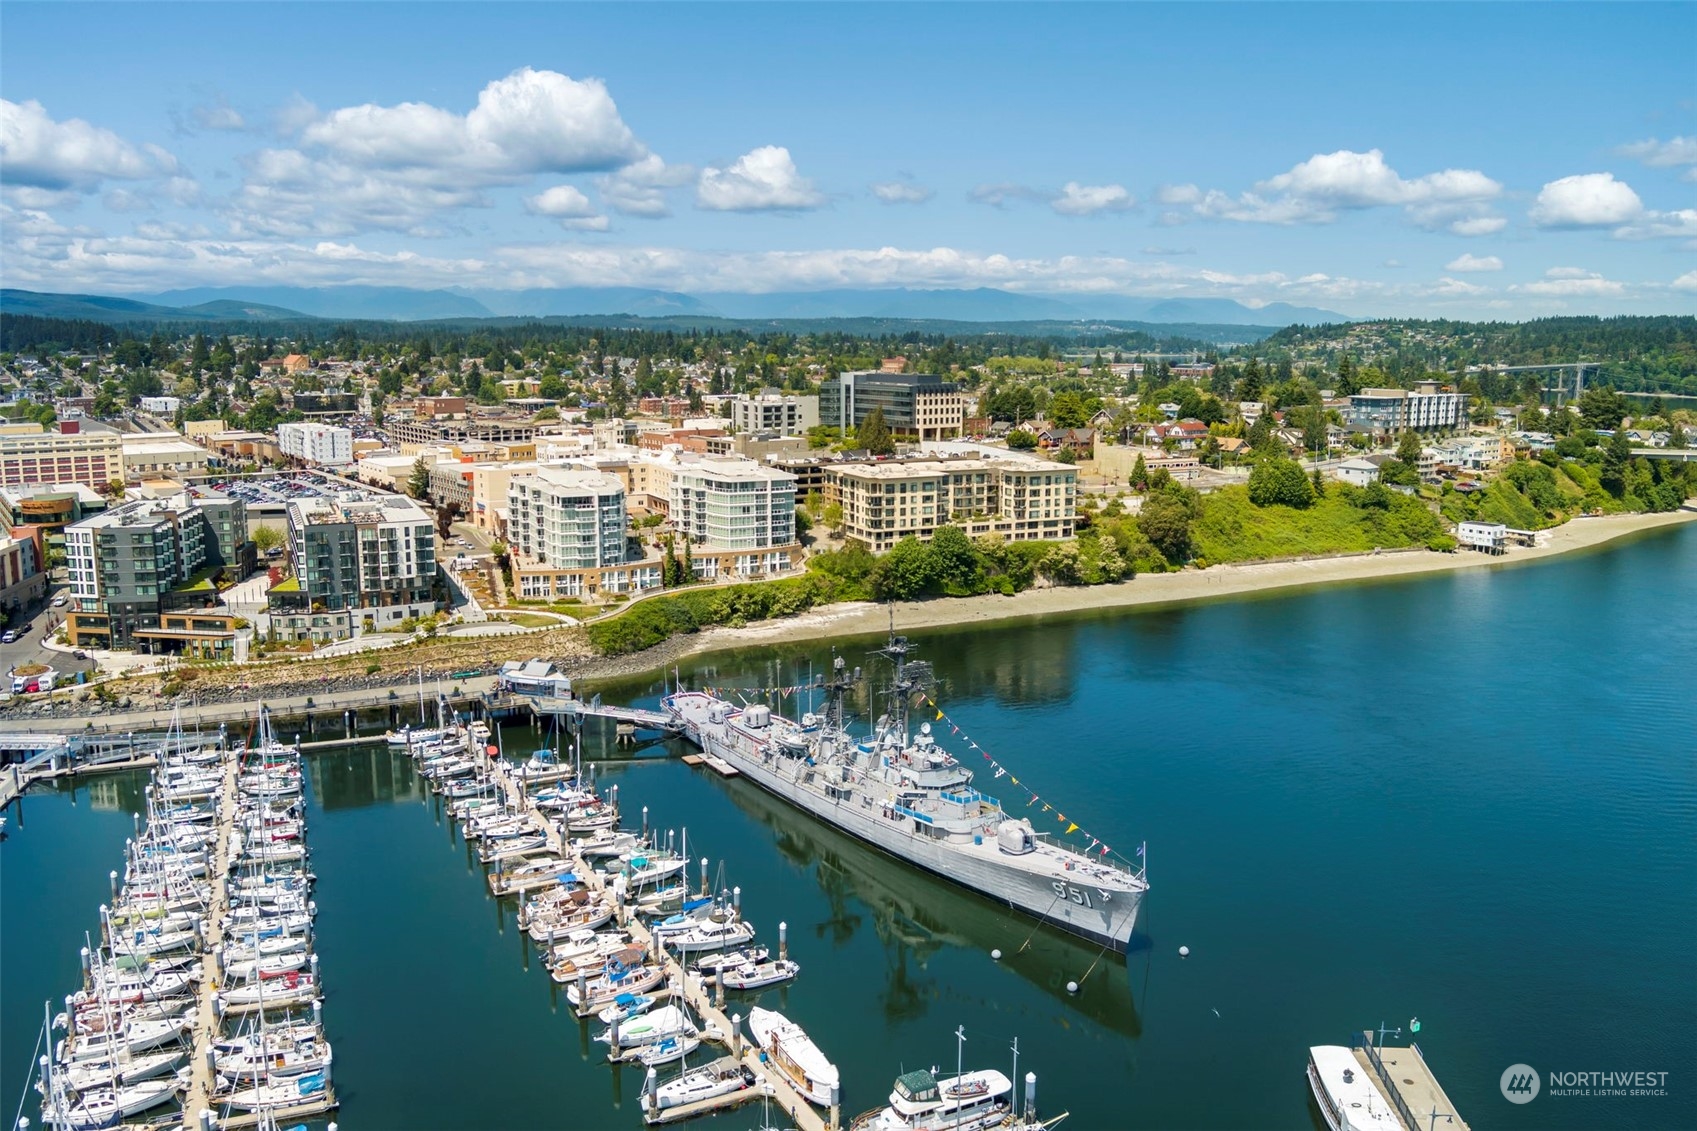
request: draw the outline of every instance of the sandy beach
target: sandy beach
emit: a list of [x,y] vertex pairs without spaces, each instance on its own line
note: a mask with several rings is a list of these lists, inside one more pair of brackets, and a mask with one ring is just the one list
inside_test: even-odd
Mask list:
[[[1548,532],[1547,545],[1513,550],[1499,557],[1464,551],[1449,553],[1420,551],[1340,556],[1294,561],[1217,566],[1207,569],[1145,575],[1113,585],[1032,589],[1012,596],[990,595],[968,598],[939,598],[896,605],[896,622],[900,630],[982,623],[1118,608],[1223,599],[1333,583],[1402,579],[1449,571],[1511,569],[1697,519],[1697,509],[1685,509],[1669,513],[1578,518]],[[647,653],[623,658],[615,670],[621,673],[643,671],[679,657],[732,648],[886,632],[890,615],[887,607],[866,601],[830,606],[793,617],[739,628],[715,628],[650,650],[666,654],[649,661]],[[584,676],[614,674],[612,669],[592,660],[580,668]]]

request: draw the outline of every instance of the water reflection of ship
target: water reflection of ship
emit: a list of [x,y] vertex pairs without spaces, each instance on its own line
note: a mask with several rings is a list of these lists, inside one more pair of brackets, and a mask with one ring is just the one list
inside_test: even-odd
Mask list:
[[[1041,929],[1021,914],[917,870],[806,816],[764,791],[733,787],[714,777],[710,779],[735,805],[772,829],[775,846],[786,859],[811,871],[832,908],[832,918],[818,929],[822,936],[842,943],[855,934],[865,917],[855,903],[869,909],[872,925],[890,957],[884,1009],[895,1019],[909,1019],[925,1012],[928,992],[922,972],[930,957],[953,946],[983,953],[1000,948],[1004,965],[1093,1022],[1133,1038],[1141,1031],[1126,964],[1110,952],[1063,932]],[[1068,982],[1080,983],[1076,995],[1067,992]]]

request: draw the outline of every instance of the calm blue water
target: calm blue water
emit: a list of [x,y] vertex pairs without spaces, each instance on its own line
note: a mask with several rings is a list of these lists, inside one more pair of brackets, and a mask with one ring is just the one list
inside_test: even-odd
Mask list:
[[[635,823],[645,803],[657,828],[688,828],[693,853],[721,862],[768,941],[785,918],[802,978],[762,999],[801,1021],[843,1070],[846,1115],[876,1106],[902,1068],[953,1064],[955,1026],[966,1026],[968,1063],[1009,1069],[1014,1037],[1039,1080],[1040,1106],[1082,1128],[1306,1128],[1313,1125],[1302,1074],[1307,1045],[1343,1041],[1350,1030],[1421,1019],[1420,1044],[1464,1116],[1477,1128],[1697,1127],[1697,528],[1690,527],[1539,565],[1163,610],[1077,616],[914,636],[940,676],[939,700],[968,733],[1082,826],[1124,852],[1148,839],[1152,882],[1139,950],[1119,961],[871,853],[741,784],[683,766],[659,747],[599,764]],[[319,935],[345,1127],[638,1127],[636,1074],[607,1069],[431,799],[421,797],[405,761],[365,751],[314,758],[309,838],[319,878]],[[75,794],[29,796],[22,827],[0,850],[3,1114],[9,1119],[22,1087],[43,999],[71,989],[79,946],[128,835],[134,783],[107,781]],[[1521,1108],[1501,1099],[1497,1078],[1516,1061],[1544,1071],[1666,1070],[1667,1098],[1542,1097]],[[707,656],[683,675],[713,684],[787,684],[829,655],[824,647]],[[609,700],[654,700],[661,687],[645,680],[593,686]],[[509,753],[542,741],[531,729],[512,727]],[[755,1127],[761,1114],[743,1110],[713,1126]],[[874,641],[836,641],[859,664]]]

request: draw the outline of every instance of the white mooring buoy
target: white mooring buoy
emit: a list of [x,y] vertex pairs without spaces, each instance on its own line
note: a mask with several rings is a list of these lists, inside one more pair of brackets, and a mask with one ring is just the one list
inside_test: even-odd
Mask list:
[[1182,958],[1188,958],[1190,951],[1188,946],[1183,946],[1181,945],[1178,950],[1179,956]]
[[1077,981],[1069,981],[1066,986],[1067,992],[1070,994],[1077,994],[1079,987]]
[[1002,958],[1002,951],[998,948],[992,949],[991,954],[992,959],[998,961]]

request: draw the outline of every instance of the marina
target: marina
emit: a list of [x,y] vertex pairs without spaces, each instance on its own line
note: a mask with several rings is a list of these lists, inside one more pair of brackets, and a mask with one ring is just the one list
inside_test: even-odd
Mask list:
[[[1424,1017],[1420,1045],[1457,1112],[1475,1125],[1619,1128],[1687,1124],[1683,1097],[1583,1106],[1540,1097],[1529,1114],[1502,1101],[1497,1078],[1508,1063],[1556,1063],[1575,1039],[1559,1018],[1628,1004],[1649,1019],[1646,1039],[1678,1042],[1680,948],[1654,926],[1669,908],[1686,915],[1691,858],[1680,844],[1643,835],[1691,797],[1680,759],[1681,669],[1691,660],[1689,626],[1661,614],[1573,626],[1525,615],[1603,589],[1626,601],[1635,586],[1682,578],[1673,608],[1697,597],[1678,544],[1649,543],[1518,574],[1524,600],[1505,601],[1493,578],[1442,580],[1129,617],[928,635],[919,641],[938,668],[942,704],[1078,816],[1159,846],[1156,881],[1125,959],[931,876],[818,821],[750,782],[682,764],[687,743],[621,748],[611,721],[583,726],[583,763],[604,798],[616,791],[626,830],[690,829],[689,890],[699,891],[699,855],[720,863],[773,958],[782,921],[799,977],[758,991],[726,990],[725,1014],[743,1014],[758,1006],[795,1020],[841,1073],[841,1123],[885,1105],[897,1076],[924,1068],[940,1083],[956,1075],[954,1028],[965,1027],[965,1072],[999,1071],[1022,1097],[1027,1064],[1042,1077],[1043,1109],[1082,1127],[1322,1126],[1304,1072],[1310,1046],[1343,1045],[1364,1017]],[[311,837],[315,949],[326,956],[333,1007],[324,1011],[343,1126],[479,1127],[502,1123],[633,1126],[643,1123],[644,1065],[608,1065],[601,1018],[579,1018],[519,918],[521,899],[490,895],[480,841],[465,839],[446,795],[379,735],[377,744],[318,749],[303,756],[303,800]],[[14,810],[4,861],[6,1048],[29,1051],[41,1026],[39,1002],[75,987],[83,931],[94,929],[148,779],[133,771],[38,784]],[[1491,759],[1455,747],[1443,720],[1381,702],[1341,704],[1255,679],[1294,662],[1342,662],[1364,686],[1428,682],[1455,668],[1496,671],[1494,687],[1521,720],[1541,701],[1542,681],[1508,662],[1525,648],[1556,649],[1569,631],[1585,632],[1592,665],[1634,664],[1630,688],[1581,691],[1561,732],[1534,741],[1516,725],[1486,726]],[[682,669],[689,686],[775,686],[830,656],[823,646],[716,655]],[[1560,895],[1536,863],[1579,837],[1593,849],[1569,861],[1560,886],[1588,891],[1586,939],[1562,932]],[[673,680],[658,675],[598,685],[603,700],[656,709]],[[515,718],[494,729],[515,769],[554,736]],[[1588,957],[1598,935],[1636,940],[1633,968],[1601,970]],[[1363,625],[1398,625],[1407,638],[1395,660],[1359,643]],[[731,1057],[731,1048],[707,1040],[684,1062],[693,1074]],[[1583,802],[1534,785],[1553,773],[1585,781]],[[1421,859],[1421,885],[1388,884],[1396,860]],[[12,1104],[25,1089],[21,1054],[1,1065]],[[742,1109],[725,1126],[756,1124],[765,1095],[756,1084]],[[1350,900],[1290,899],[1294,876]],[[1198,1111],[1190,1080],[1231,1079]],[[1173,747],[1175,719],[1207,740]],[[1377,849],[1354,833],[1364,821],[1381,833]],[[684,1075],[677,1062],[659,1068],[660,1087]]]

